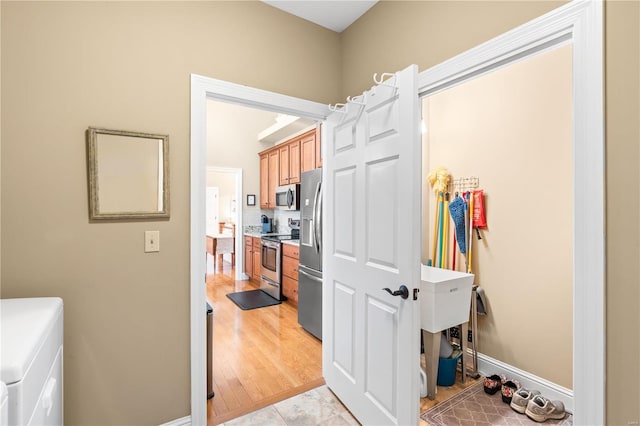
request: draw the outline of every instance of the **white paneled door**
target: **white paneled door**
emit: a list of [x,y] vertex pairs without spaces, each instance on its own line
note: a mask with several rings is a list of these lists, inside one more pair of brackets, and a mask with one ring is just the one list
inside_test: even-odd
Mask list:
[[[328,386],[345,404],[362,424],[373,425],[393,424],[416,425],[419,417],[419,363],[420,349],[419,302],[414,299],[414,289],[419,287],[420,261],[421,200],[420,191],[421,161],[420,120],[417,80],[417,66],[412,65],[347,103],[343,109],[332,113],[325,123],[324,132],[325,155],[324,160],[325,202],[323,238],[324,246],[323,339],[323,373]],[[393,295],[383,289],[397,292],[403,285],[407,288],[406,295]]]
[[219,187],[206,187],[206,233],[209,235],[218,234],[219,232],[218,218],[219,204]]

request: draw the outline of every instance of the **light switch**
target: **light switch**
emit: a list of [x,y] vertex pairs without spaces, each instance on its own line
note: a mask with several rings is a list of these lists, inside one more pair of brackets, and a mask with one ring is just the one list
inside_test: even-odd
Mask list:
[[145,231],[145,253],[152,252],[160,252],[159,231]]

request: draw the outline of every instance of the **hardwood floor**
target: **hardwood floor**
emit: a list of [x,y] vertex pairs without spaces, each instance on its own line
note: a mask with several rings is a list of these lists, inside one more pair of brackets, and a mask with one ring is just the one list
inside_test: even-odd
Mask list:
[[296,307],[288,302],[274,306],[245,311],[237,307],[226,295],[230,293],[258,288],[258,283],[251,281],[237,281],[233,279],[235,271],[228,262],[222,262],[222,267],[216,267],[214,272],[213,261],[208,257],[207,298],[213,309],[213,375],[215,396],[208,401],[208,425],[215,425],[282,400],[323,384],[322,371],[321,342],[298,325]]
[[[255,281],[234,281],[235,270],[227,260],[215,268],[209,255],[207,271],[207,298],[214,311],[214,336],[213,353],[215,397],[208,401],[208,426],[220,424],[253,411],[273,404],[323,384],[321,342],[301,328],[297,322],[297,308],[288,302],[274,306],[245,311],[237,307],[225,294],[259,288]],[[421,397],[420,413],[450,398],[476,381],[468,378],[464,385],[459,380],[451,387],[439,387],[434,401]]]

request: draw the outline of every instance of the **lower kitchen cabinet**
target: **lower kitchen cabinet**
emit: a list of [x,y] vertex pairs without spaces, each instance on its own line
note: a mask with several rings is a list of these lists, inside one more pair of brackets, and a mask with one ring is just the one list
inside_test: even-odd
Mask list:
[[283,244],[282,271],[282,290],[287,299],[297,304],[298,300],[298,277],[299,255],[299,247],[294,245],[287,244]]
[[253,246],[252,237],[244,236],[244,272],[251,277],[253,274]]
[[253,245],[252,243],[253,251],[253,269],[252,278],[258,281],[262,280],[261,279],[261,237],[253,237]]
[[244,271],[251,279],[260,281],[261,277],[261,237],[244,236]]

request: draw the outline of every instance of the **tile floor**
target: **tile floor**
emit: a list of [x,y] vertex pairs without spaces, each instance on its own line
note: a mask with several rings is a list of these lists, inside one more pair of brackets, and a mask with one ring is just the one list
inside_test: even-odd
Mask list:
[[226,422],[222,426],[239,426],[250,425],[273,426],[303,426],[320,425],[325,426],[360,425],[326,386],[322,386],[264,408]]

